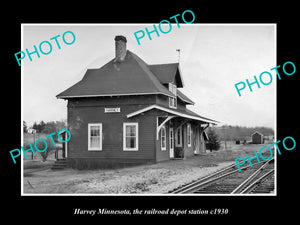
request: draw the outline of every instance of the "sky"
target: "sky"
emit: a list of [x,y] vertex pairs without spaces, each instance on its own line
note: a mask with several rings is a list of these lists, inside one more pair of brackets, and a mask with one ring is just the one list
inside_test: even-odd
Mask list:
[[[67,100],[57,99],[57,95],[83,78],[87,68],[99,68],[115,57],[115,46],[114,37],[121,34],[127,38],[127,49],[136,54],[148,64],[174,63],[179,61],[184,84],[181,91],[194,101],[195,105],[187,107],[200,115],[219,121],[219,125],[227,124],[252,127],[257,126],[265,126],[275,129],[276,111],[276,72],[269,70],[276,66],[276,25],[272,24],[180,24],[180,28],[174,23],[170,32],[166,34],[160,33],[159,38],[155,33],[151,33],[152,41],[145,35],[139,46],[133,34],[140,30],[153,29],[153,24],[34,24],[22,24],[21,51],[27,49],[31,53],[34,49],[34,45],[38,47],[41,42],[48,41],[52,44],[52,52],[47,55],[40,54],[40,58],[35,54],[31,54],[32,62],[27,56],[21,61],[22,87],[22,117],[30,127],[34,121],[40,121],[67,120]],[[271,85],[252,86],[253,92],[249,91],[248,87],[240,93],[243,95],[239,97],[234,85],[239,82],[254,81],[254,76],[258,77],[264,71],[268,71],[274,76]],[[62,35],[67,31],[72,31],[76,38],[74,44],[66,45],[62,40]],[[55,40],[49,39],[58,35],[61,49],[58,49]],[[65,35],[67,42],[72,40],[71,35]],[[48,52],[47,45],[43,44],[43,51]],[[180,58],[176,50],[180,48]],[[162,29],[167,30],[167,26]],[[264,81],[268,81],[267,76]]]

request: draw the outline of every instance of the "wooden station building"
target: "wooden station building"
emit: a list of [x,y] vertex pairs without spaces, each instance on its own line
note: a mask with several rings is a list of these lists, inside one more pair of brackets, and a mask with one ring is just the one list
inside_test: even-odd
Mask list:
[[216,124],[217,121],[203,117],[187,109],[186,106],[195,103],[179,90],[184,86],[181,72],[178,63],[148,65],[135,54],[126,49],[126,38],[122,36],[115,36],[115,58],[110,61],[100,68],[96,69],[88,69],[84,76],[80,81],[58,95],[57,98],[68,100],[67,109],[67,116],[68,128],[72,136],[68,143],[66,156],[68,164],[76,168],[83,167],[104,167],[118,165],[126,165],[158,162],[175,158],[182,158],[205,153],[205,141],[207,137],[204,130],[211,124]]

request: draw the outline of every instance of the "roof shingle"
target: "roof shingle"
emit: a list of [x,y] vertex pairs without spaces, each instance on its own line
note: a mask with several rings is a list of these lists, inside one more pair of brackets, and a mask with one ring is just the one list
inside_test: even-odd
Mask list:
[[152,94],[161,94],[169,96],[175,96],[165,87],[164,87],[155,75],[151,71],[146,63],[131,51],[127,50],[125,59],[121,62],[117,62],[113,59],[99,69],[88,69],[82,80],[78,82],[55,97],[64,99],[75,97],[109,96],[118,95],[129,95]]

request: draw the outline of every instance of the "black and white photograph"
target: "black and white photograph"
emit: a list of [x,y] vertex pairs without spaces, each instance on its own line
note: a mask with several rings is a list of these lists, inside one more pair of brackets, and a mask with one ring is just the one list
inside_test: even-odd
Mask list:
[[[291,61],[283,62],[279,69],[276,58],[277,30],[276,23],[246,24],[216,24],[182,23],[171,23],[158,24],[33,24],[22,24],[21,33],[22,52],[16,55],[16,66],[21,63],[22,95],[22,151],[11,152],[13,158],[21,157],[21,192],[23,196],[140,196],[241,196],[277,196],[276,164],[277,151],[276,146],[276,97],[277,70],[282,76],[293,73],[295,66]],[[287,138],[284,143],[291,149],[294,140]]]
[[89,223],[132,223],[136,219],[140,222],[180,222],[213,223],[217,220],[223,223],[272,223],[277,220],[296,221],[298,210],[296,202],[297,194],[298,154],[296,141],[298,132],[297,83],[297,42],[296,5],[286,2],[267,4],[251,2],[230,3],[226,2],[196,2],[198,6],[185,6],[179,2],[160,4],[146,2],[86,2],[38,2],[14,3],[4,7],[6,13],[2,13],[2,67],[2,112],[3,154],[1,166],[4,177],[1,181],[4,195],[2,217],[4,221],[37,224],[48,222],[52,224]]

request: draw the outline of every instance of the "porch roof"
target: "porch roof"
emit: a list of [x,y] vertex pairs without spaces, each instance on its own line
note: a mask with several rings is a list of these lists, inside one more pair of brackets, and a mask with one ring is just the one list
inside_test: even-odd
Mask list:
[[158,105],[151,105],[144,108],[138,110],[131,113],[127,114],[127,118],[129,118],[133,117],[137,115],[153,109],[157,109],[174,115],[177,116],[189,119],[191,119],[199,121],[208,123],[215,124],[219,123],[219,122],[199,115],[190,110],[186,109],[184,110],[186,111],[181,110],[166,108],[162,106]]

